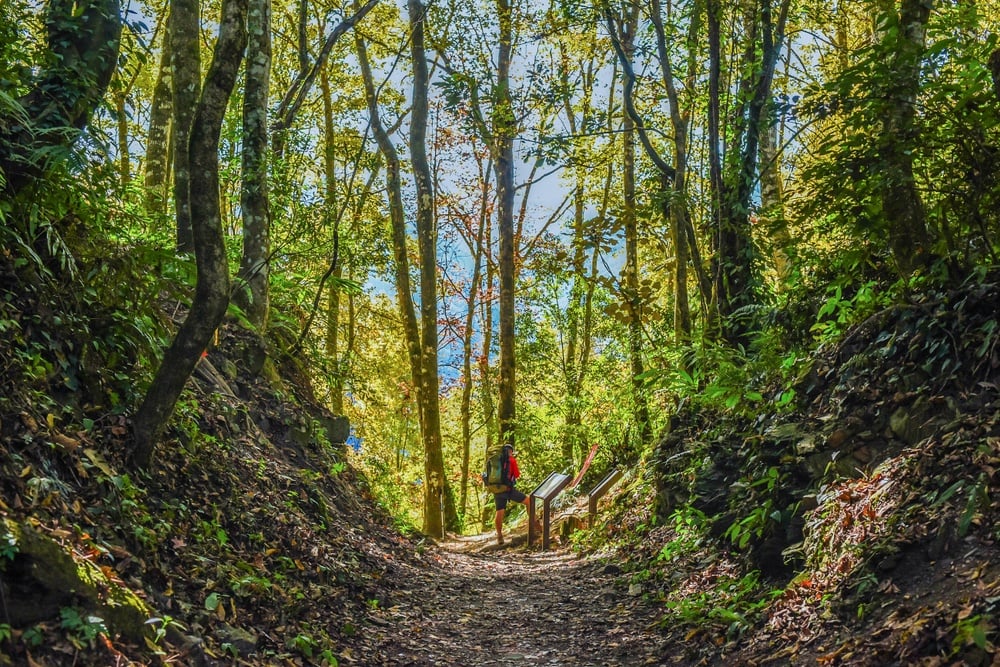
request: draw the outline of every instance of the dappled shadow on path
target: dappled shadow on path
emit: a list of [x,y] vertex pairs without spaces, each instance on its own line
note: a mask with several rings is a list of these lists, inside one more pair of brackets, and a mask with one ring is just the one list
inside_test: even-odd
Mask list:
[[657,605],[629,594],[616,566],[580,558],[565,550],[540,552],[512,546],[492,551],[471,551],[469,545],[483,547],[493,544],[492,536],[451,541],[424,554],[426,567],[407,565],[392,596],[371,609],[358,650],[367,654],[356,656],[360,663],[394,665],[637,665],[670,662],[655,628]]

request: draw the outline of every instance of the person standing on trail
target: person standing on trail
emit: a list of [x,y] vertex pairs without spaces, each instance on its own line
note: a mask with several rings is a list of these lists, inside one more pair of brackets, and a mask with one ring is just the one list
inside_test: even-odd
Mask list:
[[504,541],[502,529],[507,505],[511,501],[528,505],[528,499],[526,495],[515,488],[516,481],[520,478],[520,473],[512,445],[507,444],[503,446],[500,458],[503,482],[508,487],[507,491],[494,494],[495,505],[496,509],[495,524],[498,545],[503,545]]

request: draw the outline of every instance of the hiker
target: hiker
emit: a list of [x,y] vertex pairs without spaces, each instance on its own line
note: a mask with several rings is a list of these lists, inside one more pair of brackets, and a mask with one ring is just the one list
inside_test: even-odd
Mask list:
[[503,446],[501,457],[501,466],[503,473],[504,483],[508,485],[508,490],[501,493],[494,493],[496,511],[495,524],[498,545],[504,545],[502,530],[506,507],[509,501],[523,503],[528,508],[528,498],[524,493],[516,489],[515,485],[520,476],[513,446],[508,444]]

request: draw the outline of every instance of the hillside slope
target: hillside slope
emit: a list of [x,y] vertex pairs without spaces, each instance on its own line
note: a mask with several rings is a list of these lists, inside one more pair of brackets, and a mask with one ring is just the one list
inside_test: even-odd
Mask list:
[[630,558],[632,577],[665,606],[665,625],[692,664],[990,665],[1000,658],[995,646],[1000,608],[1000,476],[1000,326],[1000,285],[990,281],[922,295],[878,312],[805,362],[793,386],[797,400],[781,408],[779,398],[788,386],[770,387],[752,413],[697,406],[680,411],[653,456],[653,489],[630,507],[656,506],[659,513],[622,512],[616,531],[643,533]]

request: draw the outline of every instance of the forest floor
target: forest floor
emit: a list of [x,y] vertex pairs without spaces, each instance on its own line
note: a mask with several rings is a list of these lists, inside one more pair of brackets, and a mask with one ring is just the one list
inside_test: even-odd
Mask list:
[[507,545],[502,549],[478,548],[495,542],[491,535],[447,542],[434,552],[435,567],[408,568],[387,605],[371,611],[367,621],[380,626],[378,632],[368,634],[364,663],[394,665],[625,665],[662,664],[664,639],[656,631],[657,608],[639,596],[629,596],[616,582],[618,567],[579,557],[567,550],[531,551]]

